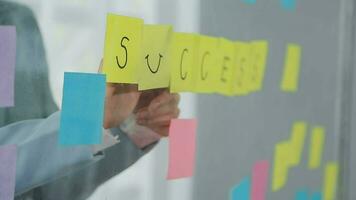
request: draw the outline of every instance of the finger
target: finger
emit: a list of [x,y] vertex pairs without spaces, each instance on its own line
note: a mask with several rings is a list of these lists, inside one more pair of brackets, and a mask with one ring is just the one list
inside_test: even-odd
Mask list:
[[172,97],[170,95],[168,91],[163,91],[163,92],[159,94],[159,95],[154,98],[153,99],[148,106],[148,108],[149,110],[153,110],[160,106],[160,105],[170,101]]
[[146,126],[156,126],[165,125],[169,125],[171,119],[177,118],[179,114],[179,109],[175,109],[175,110],[167,114],[163,115],[155,116],[157,117],[143,118],[137,119],[138,124]]
[[179,99],[179,95],[177,94],[171,94],[171,97],[170,102],[168,102],[160,104],[160,106],[154,110],[149,110],[150,112],[150,117],[155,117],[155,116],[167,114],[177,109],[178,109]]
[[163,137],[167,137],[169,134],[169,126],[161,126],[156,128],[153,130],[153,131]]
[[140,110],[148,107],[152,100],[158,96],[161,92],[162,89],[150,89],[152,90],[148,90],[142,91],[142,93],[137,106],[135,110],[135,113],[139,112]]
[[178,105],[180,101],[180,94],[178,93],[174,93],[170,95],[173,95],[174,100],[176,103]]
[[111,83],[106,83],[106,91],[107,97],[110,93],[110,95],[114,94],[114,91],[115,93],[116,88],[115,84]]
[[172,113],[175,114],[176,112],[180,110],[174,101],[169,102],[169,103],[161,105],[160,107],[155,110],[151,110],[151,111],[146,108],[147,109],[142,109],[138,112],[137,113],[136,117],[138,120],[145,119],[150,119],[158,117],[164,115],[168,115]]
[[148,110],[148,109],[138,112],[137,117],[138,119],[147,118],[154,118],[158,116],[170,114],[169,113],[175,112],[178,108],[177,103],[172,99],[171,101],[158,107],[157,109],[153,110]]
[[116,93],[121,93],[119,94],[126,93],[130,93],[134,92],[137,93],[135,92],[142,93],[138,91],[138,85],[136,84],[127,84],[119,83],[115,83],[114,85],[116,88]]
[[167,91],[165,91],[154,99],[153,99],[148,108],[149,111],[153,111],[157,109],[162,105],[169,103],[172,101],[177,105],[179,102],[179,95],[177,94],[171,94]]

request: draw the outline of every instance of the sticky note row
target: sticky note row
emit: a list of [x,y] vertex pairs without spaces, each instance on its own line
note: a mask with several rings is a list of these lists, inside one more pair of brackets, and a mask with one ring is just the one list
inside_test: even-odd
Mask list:
[[197,123],[196,119],[172,119],[170,124],[169,133],[169,160],[167,178],[168,180],[189,177],[193,176],[195,163],[196,136]]
[[3,200],[12,200],[14,199],[15,187],[16,167],[17,153],[17,149],[15,145],[7,145],[5,146],[0,146],[0,199]]
[[[288,179],[288,175],[290,168],[295,167],[299,165],[301,161],[302,154],[304,147],[304,143],[307,131],[307,123],[302,121],[298,121],[293,124],[291,136],[290,140],[277,143],[275,147],[273,180],[272,185],[272,190],[277,191],[284,187]],[[309,152],[308,168],[312,170],[319,168],[321,164],[325,140],[325,127],[318,125],[312,127],[311,134]]]
[[101,74],[66,72],[64,76],[63,96],[62,105],[59,134],[59,142],[61,145],[100,144],[102,137],[102,129],[104,113],[104,105],[106,86],[106,80],[105,75]]
[[244,178],[239,184],[232,188],[231,192],[230,197],[231,200],[251,200],[264,200],[266,199],[267,186],[268,182],[269,170],[269,162],[266,160],[260,160],[262,161],[257,161],[254,165],[252,171],[252,182],[249,177]]
[[0,26],[0,107],[9,107],[14,106],[14,91],[15,71],[16,49],[16,30],[15,26]]
[[133,83],[138,84],[140,90],[169,87],[172,92],[192,92],[211,93],[215,92],[226,95],[245,95],[262,89],[268,53],[268,42],[263,40],[247,42],[237,41],[232,41],[222,38],[218,38],[195,34],[173,32],[172,26],[164,25],[147,25],[140,19],[111,14],[107,15],[107,25],[104,52],[103,71],[107,76],[107,81],[117,83]]

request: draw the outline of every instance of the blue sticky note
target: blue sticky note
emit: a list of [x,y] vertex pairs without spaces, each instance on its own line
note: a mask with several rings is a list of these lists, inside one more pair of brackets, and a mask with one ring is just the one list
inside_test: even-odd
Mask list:
[[255,4],[256,2],[256,0],[243,0],[244,3],[249,4]]
[[231,200],[250,200],[250,199],[251,181],[249,177],[245,177],[240,183],[240,184],[234,187],[231,192]]
[[7,145],[5,146],[0,146],[0,199],[3,200],[14,200],[15,186],[16,167],[17,153],[16,146],[14,145]]
[[295,200],[308,200],[308,194],[307,190],[303,189],[300,190],[296,192]]
[[63,96],[59,135],[59,144],[64,145],[97,144],[101,143],[102,128],[104,111],[104,104],[106,84],[106,79],[105,75],[101,74],[77,73],[65,73],[64,77]]
[[322,196],[321,192],[317,192],[313,194],[311,198],[311,200],[322,200]]
[[296,5],[296,0],[281,0],[281,4],[283,8],[287,10],[291,10],[295,9]]

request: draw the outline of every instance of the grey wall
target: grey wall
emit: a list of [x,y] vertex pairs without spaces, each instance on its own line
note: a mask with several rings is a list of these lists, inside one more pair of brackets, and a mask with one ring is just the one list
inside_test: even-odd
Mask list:
[[[340,143],[341,133],[342,96],[344,69],[345,65],[343,54],[345,39],[345,3],[353,1],[318,0],[308,1],[297,1],[298,5],[296,11],[287,11],[281,8],[278,0],[258,0],[256,5],[248,5],[239,0],[201,0],[201,33],[214,36],[221,36],[234,40],[266,39],[270,42],[268,61],[263,91],[244,97],[227,97],[216,95],[198,95],[198,116],[199,120],[196,175],[194,181],[194,200],[205,200],[228,199],[230,189],[245,177],[251,175],[251,169],[255,161],[262,159],[268,159],[273,167],[274,146],[278,142],[289,138],[292,123],[297,120],[305,120],[310,125],[323,125],[326,129],[326,141],[322,164],[322,168],[313,171],[307,170],[310,130],[307,136],[301,165],[291,170],[286,187],[277,192],[271,192],[271,178],[269,179],[268,198],[275,200],[294,199],[295,192],[300,188],[307,187],[313,192],[322,191],[323,168],[327,161],[338,160],[340,152],[344,151]],[[299,89],[297,93],[291,94],[280,91],[279,86],[282,75],[284,61],[285,45],[290,42],[299,43],[303,48]]]

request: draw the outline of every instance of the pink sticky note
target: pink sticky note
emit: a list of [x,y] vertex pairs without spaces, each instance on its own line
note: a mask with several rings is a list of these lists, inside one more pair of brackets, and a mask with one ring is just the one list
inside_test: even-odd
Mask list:
[[190,177],[193,175],[195,162],[195,140],[197,124],[196,119],[172,119],[171,122],[169,132],[169,162],[167,179],[174,179],[186,177]]
[[251,189],[252,195],[252,200],[265,200],[266,198],[266,194],[268,181],[269,171],[269,162],[266,160],[262,160],[257,162],[256,162],[253,167],[252,176],[252,191]]

